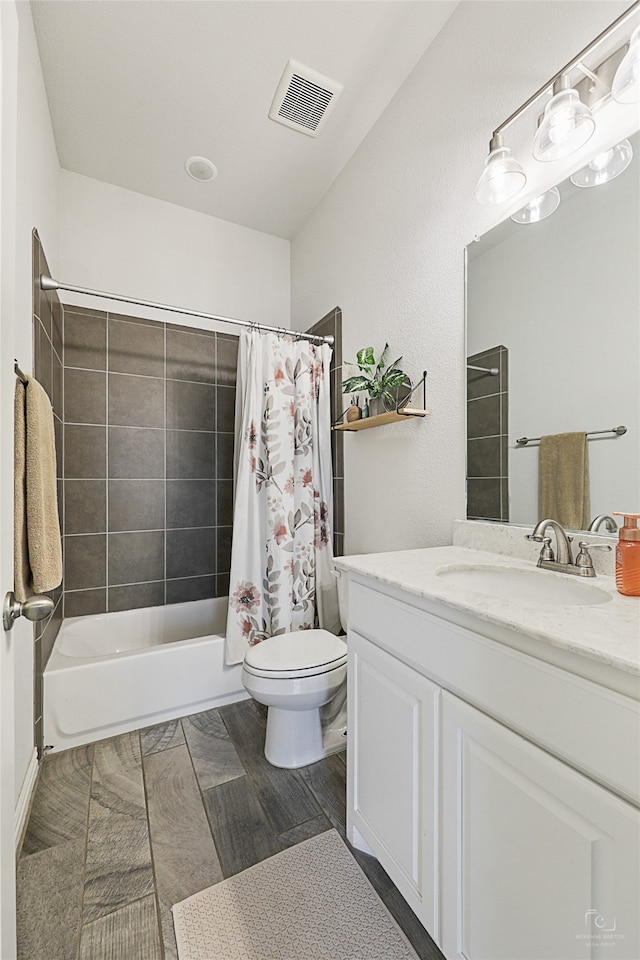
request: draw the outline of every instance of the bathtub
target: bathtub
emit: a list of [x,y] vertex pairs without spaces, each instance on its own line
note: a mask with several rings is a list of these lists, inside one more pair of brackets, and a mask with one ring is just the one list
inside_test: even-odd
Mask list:
[[59,751],[246,698],[247,694],[241,682],[241,664],[226,666],[224,662],[224,633],[227,605],[227,597],[149,608],[72,618],[63,621],[43,677],[43,728],[45,749]]

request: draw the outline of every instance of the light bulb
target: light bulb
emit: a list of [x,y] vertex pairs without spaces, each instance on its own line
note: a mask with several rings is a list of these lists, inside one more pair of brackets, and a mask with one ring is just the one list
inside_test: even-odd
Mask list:
[[617,70],[612,85],[612,95],[615,100],[621,103],[634,103],[640,101],[640,26],[632,34],[629,48]]
[[632,146],[627,138],[613,147],[598,154],[584,167],[570,177],[572,183],[579,187],[591,187],[601,185],[610,181],[616,177],[626,169],[630,163],[633,156]]
[[477,200],[483,204],[504,202],[514,197],[522,190],[526,183],[526,176],[521,166],[511,155],[510,149],[503,146],[501,137],[497,135],[492,139],[490,152],[485,161],[485,167],[478,182],[476,193]]
[[590,169],[597,172],[605,168],[611,161],[613,157],[613,150],[610,149],[598,155],[591,160],[588,165]]
[[576,119],[574,115],[574,111],[568,106],[564,106],[556,109],[550,118],[549,129],[549,138],[554,144],[561,145],[570,139],[576,128]]
[[533,154],[534,158],[541,161],[553,161],[570,155],[583,146],[591,137],[595,129],[595,122],[589,108],[581,101],[577,90],[565,87],[555,94],[545,108],[544,115],[534,139]]
[[552,214],[557,208],[560,202],[560,194],[557,187],[554,187],[534,199],[510,217],[515,223],[526,224],[539,222]]

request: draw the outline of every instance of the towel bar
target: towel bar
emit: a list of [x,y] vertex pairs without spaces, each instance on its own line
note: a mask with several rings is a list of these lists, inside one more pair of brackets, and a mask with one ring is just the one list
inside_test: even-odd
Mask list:
[[[621,425],[607,430],[591,431],[587,432],[587,437],[597,435],[611,433],[621,436],[627,432],[627,426]],[[516,440],[516,444],[519,446],[526,446],[529,442],[539,441],[541,437],[526,438],[528,437],[523,437]]]

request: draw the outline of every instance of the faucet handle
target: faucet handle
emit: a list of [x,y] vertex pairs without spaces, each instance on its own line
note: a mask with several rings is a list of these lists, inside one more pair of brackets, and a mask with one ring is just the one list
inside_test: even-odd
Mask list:
[[581,552],[587,552],[591,549],[603,549],[609,551],[613,548],[608,544],[595,543],[583,541],[579,541],[579,547]]
[[595,576],[592,558],[590,554],[590,549],[600,549],[611,550],[611,546],[607,544],[592,543],[585,541],[579,541],[579,545],[580,551],[575,560],[575,566],[580,568],[584,575],[591,576]]
[[552,542],[550,537],[543,537],[543,546],[540,553],[540,559],[542,560],[555,561],[555,555],[553,550],[551,547],[551,542]]
[[550,537],[540,536],[529,535],[525,535],[528,540],[541,543],[543,544],[539,557],[539,561],[545,560],[550,561],[555,561],[555,555],[551,546],[552,541]]

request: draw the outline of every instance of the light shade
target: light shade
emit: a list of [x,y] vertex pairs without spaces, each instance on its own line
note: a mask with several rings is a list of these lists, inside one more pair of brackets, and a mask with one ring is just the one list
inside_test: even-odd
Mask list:
[[615,100],[621,103],[634,103],[640,101],[640,26],[632,34],[629,48],[617,70],[612,85],[612,95]]
[[527,204],[511,217],[514,222],[522,224],[536,223],[550,216],[557,208],[560,202],[560,194],[557,187],[553,187]]
[[553,161],[570,155],[583,146],[591,137],[595,128],[595,122],[590,110],[580,99],[578,91],[572,88],[562,89],[554,95],[545,108],[544,115],[534,140],[533,151],[534,158],[540,161]]
[[608,182],[616,177],[625,170],[631,161],[633,154],[632,146],[627,138],[612,148],[597,155],[584,167],[570,177],[572,183],[579,187],[594,187]]
[[497,135],[491,141],[490,152],[485,162],[485,167],[476,187],[476,197],[479,202],[485,204],[504,202],[514,197],[526,185],[526,176],[521,166],[511,155],[510,149],[503,146],[501,137]]

